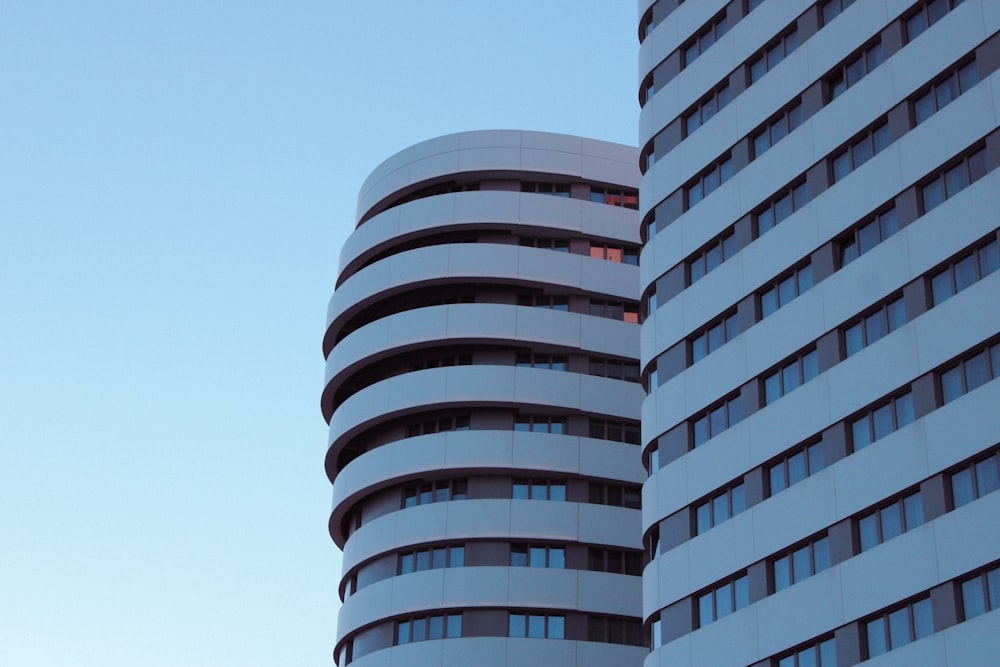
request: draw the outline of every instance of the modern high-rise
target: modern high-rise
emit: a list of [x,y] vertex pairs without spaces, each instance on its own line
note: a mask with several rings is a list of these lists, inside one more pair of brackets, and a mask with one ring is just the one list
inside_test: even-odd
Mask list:
[[995,0],[640,0],[641,207],[642,376],[649,389],[642,410],[642,460],[650,475],[643,488],[643,620],[653,646],[645,666],[993,665],[1000,655],[1000,492],[1000,381],[1000,130],[1000,3]]
[[640,615],[642,552],[639,501],[645,474],[639,457],[639,420],[644,391],[639,381],[637,149],[546,132],[488,131],[450,135],[415,145],[386,160],[365,182],[359,197],[356,229],[344,246],[324,342],[327,370],[321,410],[331,426],[326,468],[335,490],[329,532],[344,553],[335,659],[338,665],[556,666],[639,665],[647,654]]

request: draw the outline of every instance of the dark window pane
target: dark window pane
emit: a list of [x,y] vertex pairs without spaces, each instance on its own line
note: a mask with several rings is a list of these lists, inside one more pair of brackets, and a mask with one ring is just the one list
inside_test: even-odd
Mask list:
[[535,615],[533,614],[528,616],[528,623],[527,636],[530,638],[545,638],[545,617],[541,615]]
[[882,540],[887,541],[903,533],[902,519],[899,504],[894,504],[882,509],[879,513],[882,530]]
[[951,477],[952,495],[954,509],[960,507],[970,502],[975,499],[971,470],[965,469],[956,473]]
[[749,605],[749,582],[748,577],[745,575],[735,581],[734,586],[735,608],[740,609],[744,608]]
[[921,494],[918,492],[905,497],[903,501],[905,524],[905,529],[910,530],[918,526],[923,524],[923,516],[922,499]]
[[775,560],[773,565],[774,575],[774,580],[775,592],[781,591],[791,585],[790,559],[788,556]]
[[732,515],[734,516],[746,510],[745,490],[743,484],[741,484],[730,490],[730,495]]
[[954,294],[951,279],[951,271],[947,269],[931,278],[932,298],[934,306],[938,305]]
[[954,77],[950,77],[947,80],[935,86],[935,97],[938,110],[944,107],[952,101],[958,96],[957,82]]
[[703,627],[714,621],[715,617],[713,606],[713,593],[709,592],[699,597],[698,603],[699,619],[699,627]]
[[877,223],[873,221],[860,228],[858,232],[859,251],[862,255],[879,243],[879,229]]
[[894,208],[879,216],[879,222],[882,240],[884,240],[898,231],[898,220],[896,211]]
[[865,66],[863,57],[858,57],[847,64],[846,69],[847,87],[851,86],[859,80],[865,75]]
[[761,310],[762,318],[771,314],[777,310],[777,293],[776,289],[771,289],[761,294]]
[[859,323],[849,327],[844,333],[845,347],[845,351],[848,357],[864,348],[862,332],[862,325]]
[[868,72],[870,72],[883,62],[883,52],[881,42],[868,49],[865,55],[866,61],[866,65]]
[[997,461],[996,457],[992,457],[976,464],[975,468],[977,488],[977,495],[981,497],[1000,488],[1000,471],[998,471]]
[[422,571],[426,570],[430,568],[430,552],[425,550],[417,552],[416,557],[416,571]]
[[953,197],[959,192],[969,185],[969,180],[966,164],[962,163],[948,170],[945,174],[945,191],[948,198]]
[[813,273],[811,264],[804,267],[797,272],[798,292],[800,295],[809,289],[813,286]]
[[708,352],[711,353],[723,345],[725,341],[723,326],[721,323],[709,329],[707,336],[708,338]]
[[885,316],[881,310],[871,315],[864,319],[865,327],[865,333],[867,344],[870,345],[882,338],[887,333],[886,328]]
[[907,20],[906,29],[908,40],[912,41],[924,31],[927,27],[927,22],[922,10],[920,12]]
[[819,644],[820,662],[820,667],[836,667],[837,663],[836,650],[836,644],[834,639],[830,639]]
[[994,568],[987,573],[987,579],[988,597],[991,610],[995,610],[1000,609],[1000,568]]
[[970,255],[956,263],[954,267],[955,285],[955,291],[959,292],[977,281],[976,266],[976,261],[975,257]]
[[511,614],[509,617],[509,631],[508,633],[510,637],[522,637],[526,636],[526,616],[522,614]]
[[966,620],[973,618],[986,612],[986,601],[985,592],[983,589],[983,576],[979,576],[969,581],[963,583],[961,587],[964,616]]
[[887,305],[886,312],[888,323],[888,331],[893,331],[905,324],[905,312],[903,299],[899,298],[891,302]]
[[989,373],[987,365],[986,352],[982,352],[965,361],[966,390],[971,391],[977,388],[989,380]]
[[796,287],[795,276],[793,275],[780,282],[778,286],[778,302],[779,306],[787,305],[790,301],[794,299],[796,295]]
[[707,502],[698,506],[696,510],[697,534],[701,534],[708,530],[712,527],[711,516],[711,504]]
[[870,514],[860,519],[858,525],[860,541],[860,545],[862,552],[879,544],[877,524],[877,514]]
[[431,616],[428,620],[428,639],[434,640],[444,638],[444,616]]
[[461,614],[449,614],[447,617],[447,637],[451,638],[462,637],[462,618]]
[[741,398],[738,396],[726,402],[728,423],[731,426],[739,422],[742,418],[742,407]]
[[412,621],[412,641],[424,641],[427,637],[427,618],[419,618]]
[[986,153],[985,149],[977,152],[968,158],[970,177],[971,181],[974,182],[981,178],[987,173],[988,169]]
[[711,411],[710,416],[710,434],[714,437],[726,429],[726,410],[724,405]]
[[884,653],[888,650],[886,643],[884,623],[884,619],[880,618],[866,624],[866,630],[868,653],[868,657],[875,657]]
[[979,79],[977,65],[975,61],[972,61],[961,68],[958,74],[960,91],[964,93],[977,83]]
[[909,622],[909,615],[910,611],[907,607],[890,613],[888,617],[890,640],[890,645],[891,649],[896,649],[912,641]]
[[784,463],[780,463],[771,467],[769,471],[769,475],[770,491],[772,495],[786,489],[784,467]]
[[782,379],[784,392],[787,393],[799,387],[801,383],[801,368],[799,362],[797,361],[782,368]]
[[798,210],[808,203],[808,189],[806,183],[802,183],[794,188],[792,195],[793,197],[793,204],[794,210]]
[[979,249],[978,254],[979,260],[980,274],[983,278],[1000,268],[1000,243],[994,241]]
[[866,137],[854,144],[851,149],[853,165],[856,170],[859,167],[869,160],[872,156],[872,147],[870,139],[866,135]]
[[830,558],[829,539],[825,537],[813,543],[814,572],[820,572],[830,567],[831,563]]
[[397,644],[400,645],[406,644],[410,642],[410,626],[409,622],[400,622],[398,626],[397,637]]
[[906,393],[895,400],[896,428],[900,428],[914,421],[915,416],[912,393]]
[[773,212],[771,208],[761,211],[758,215],[757,221],[758,223],[758,235],[762,235],[771,229],[774,224]]
[[928,636],[934,632],[933,621],[933,617],[931,603],[929,599],[925,599],[914,603],[912,606],[914,635],[914,639],[919,639]]
[[716,604],[716,617],[721,618],[733,612],[734,611],[733,602],[733,583],[726,583],[715,590]]
[[851,240],[843,242],[841,249],[841,266],[845,266],[855,259],[859,256],[858,247],[852,238]]
[[874,440],[877,440],[889,434],[893,431],[893,413],[891,404],[887,404],[873,411],[872,416],[872,420],[874,428]]
[[810,548],[808,545],[797,550],[792,553],[792,560],[793,578],[795,582],[800,582],[807,578],[811,575],[811,563]]
[[919,124],[934,114],[935,110],[933,97],[932,93],[928,93],[914,101],[914,115],[916,124]]
[[694,422],[693,427],[693,432],[694,446],[698,446],[709,439],[708,421],[708,417],[702,417]]
[[941,374],[942,399],[945,404],[957,398],[963,394],[961,367],[955,367]]
[[789,216],[792,211],[792,201],[790,195],[786,195],[775,203],[775,216],[774,214],[775,224],[779,223]]
[[788,458],[788,477],[789,485],[793,485],[806,478],[807,474],[806,469],[806,457],[805,452],[799,452]]
[[818,443],[808,447],[807,451],[808,455],[809,474],[814,474],[823,469],[825,465],[823,447],[822,443]]
[[855,452],[870,444],[872,440],[870,435],[869,420],[867,416],[854,421],[851,425],[852,429],[852,440]]
[[730,518],[729,511],[729,502],[728,494],[724,494],[713,499],[712,503],[714,523],[717,525],[722,522]]

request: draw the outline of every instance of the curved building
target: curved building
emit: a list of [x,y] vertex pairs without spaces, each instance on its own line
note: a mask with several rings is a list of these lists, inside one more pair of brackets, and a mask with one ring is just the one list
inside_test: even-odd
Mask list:
[[340,612],[334,656],[338,665],[468,665],[473,654],[477,665],[638,665],[648,652],[640,621],[641,570],[639,412],[644,393],[639,381],[637,155],[633,148],[568,136],[533,132],[493,131],[456,134],[418,144],[388,159],[366,180],[359,197],[357,227],[345,245],[323,345],[327,370],[321,410],[331,426],[326,466],[334,494],[329,533],[344,553]]
[[642,375],[649,394],[642,407],[642,457],[649,474],[643,489],[643,537],[649,563],[643,574],[643,620],[653,646],[645,666],[986,665],[1000,656],[1000,532],[995,528],[1000,511],[1000,390],[1000,217],[1000,4],[993,0],[640,0],[641,207]]

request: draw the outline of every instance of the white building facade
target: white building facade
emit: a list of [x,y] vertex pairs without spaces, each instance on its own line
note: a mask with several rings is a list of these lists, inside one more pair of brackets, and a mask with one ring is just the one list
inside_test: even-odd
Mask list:
[[646,476],[639,459],[639,415],[644,393],[639,380],[637,150],[624,146],[548,133],[497,131],[450,135],[419,144],[388,159],[366,180],[359,197],[357,227],[342,251],[338,283],[330,305],[324,347],[328,365],[321,407],[331,429],[326,468],[335,490],[329,533],[344,551],[340,614],[334,656],[338,665],[639,665],[648,653],[641,618],[641,485]]
[[642,459],[649,475],[643,487],[643,622],[653,645],[646,666],[990,665],[1000,653],[1000,530],[996,529],[1000,508],[1000,367],[1000,73],[1000,3],[993,0],[698,0],[639,1],[642,284],[641,366],[648,393],[642,407]]

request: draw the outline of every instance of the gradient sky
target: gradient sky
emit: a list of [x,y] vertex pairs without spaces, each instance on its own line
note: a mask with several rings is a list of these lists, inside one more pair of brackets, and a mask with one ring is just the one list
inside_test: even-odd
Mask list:
[[637,134],[635,1],[305,0],[1,0],[0,5],[0,667],[330,666],[336,621],[339,554],[325,530],[332,494],[323,470],[327,431],[318,406],[324,372],[320,344],[340,246],[352,227],[357,190],[369,172],[393,152],[433,136],[472,129],[511,128],[556,131],[634,144]]

